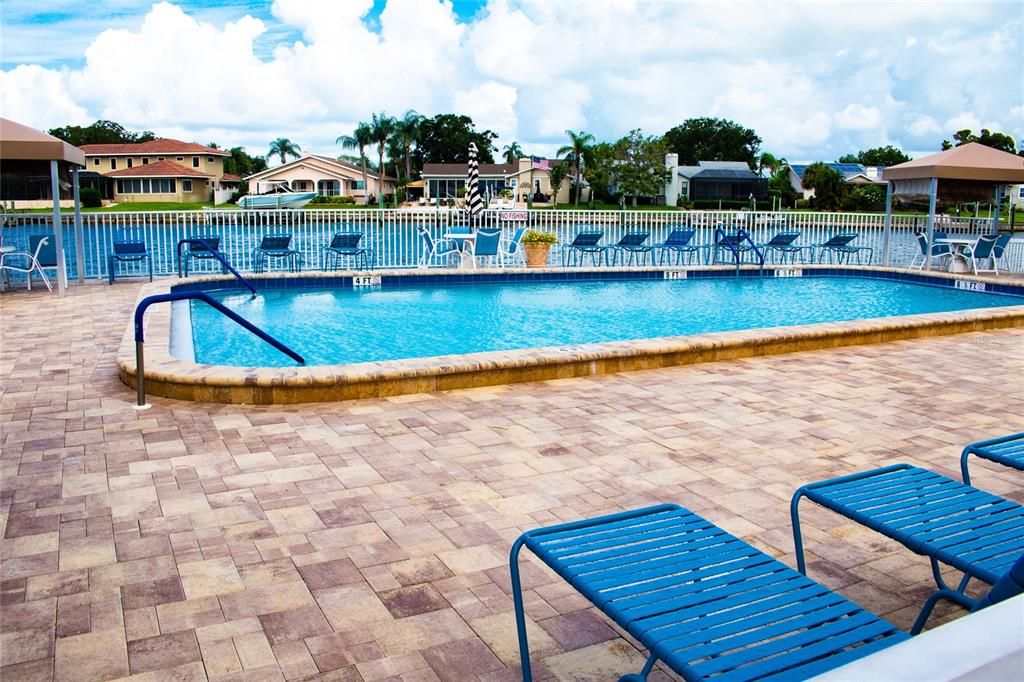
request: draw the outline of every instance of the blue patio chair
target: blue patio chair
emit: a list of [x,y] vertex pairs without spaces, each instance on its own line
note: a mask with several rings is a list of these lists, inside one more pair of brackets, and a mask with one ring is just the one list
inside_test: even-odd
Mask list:
[[[919,248],[919,253],[914,256],[910,265],[911,269],[923,269],[927,261],[928,248],[927,235],[923,232],[917,232],[915,235]],[[933,243],[931,250],[931,256],[938,264],[947,265],[949,261],[953,256],[952,251],[949,245],[945,243]],[[945,238],[945,232],[934,231],[933,235],[933,239],[937,241]],[[921,258],[921,262],[917,263],[917,258]]]
[[[998,236],[996,235],[981,235],[974,244],[967,244],[964,248],[964,257],[970,260],[973,271],[975,275],[985,272],[991,272],[998,273],[994,258],[994,249]],[[992,268],[988,269],[983,268],[979,268],[979,262],[983,262],[988,260],[993,260]]]
[[[201,236],[190,237],[190,240],[203,240],[201,241],[189,241],[185,246],[185,250],[183,254],[183,266],[184,276],[188,277],[192,259],[199,262],[208,261],[215,261],[220,263],[221,273],[227,273],[227,268],[219,260],[215,254],[219,254],[223,258],[227,259],[220,250],[221,236]],[[206,248],[208,243],[210,248]]]
[[[804,497],[832,511],[880,533],[929,558],[937,589],[926,601],[912,629],[911,634],[920,633],[937,601],[947,599],[969,609],[978,609],[978,601],[965,593],[970,580],[977,579],[994,586],[1024,554],[1024,506],[927,470],[905,464],[899,464],[809,484],[798,489],[791,502],[791,514],[798,567],[801,573],[807,573],[797,506]],[[955,589],[948,586],[941,575],[940,562],[963,572],[963,578]]]
[[869,264],[873,255],[873,248],[868,246],[858,246],[851,243],[860,237],[859,233],[841,233],[830,237],[827,241],[814,245],[818,250],[818,262],[822,263],[827,252],[830,264],[834,260],[839,264],[849,264],[850,258],[856,256],[857,264],[861,264],[861,253],[866,251]]
[[429,267],[432,259],[442,257],[447,261],[448,257],[453,254],[461,254],[462,250],[459,244],[450,239],[435,239],[431,236],[430,231],[425,225],[417,226],[417,231],[420,237],[422,243],[423,249],[418,260],[418,267],[422,268]]
[[291,248],[292,234],[268,234],[263,237],[259,246],[254,251],[255,272],[263,272],[268,268],[271,261],[276,260],[284,260],[288,265],[289,271],[294,272],[301,269],[301,254],[296,250]]
[[527,531],[513,544],[510,554],[511,585],[524,682],[532,680],[518,556],[524,546],[650,652],[642,672],[622,677],[620,681],[644,681],[658,660],[688,680],[719,680],[731,682],[759,679],[803,680],[909,639],[906,633],[688,510],[669,504]]
[[500,265],[499,253],[500,251],[502,232],[500,228],[480,228],[476,233],[476,238],[472,242],[468,242],[467,247],[472,255],[472,268],[477,269],[477,258],[491,258],[495,263]]
[[696,231],[691,229],[673,229],[663,243],[654,247],[661,256],[661,265],[665,264],[666,256],[670,253],[675,254],[675,264],[682,264],[682,256],[686,253],[686,265],[691,264],[693,256],[697,254],[698,262],[702,246],[691,244]]
[[999,235],[994,246],[993,245],[992,255],[993,263],[996,270],[996,274],[998,274],[999,261],[1003,260],[1004,266],[1004,270],[1010,270],[1004,259],[1011,239],[1011,234],[1007,233],[1004,233]]
[[147,266],[149,281],[152,282],[153,278],[152,258],[148,252],[145,242],[139,241],[114,241],[113,250],[108,257],[108,282],[112,285],[116,278],[116,272],[118,264],[129,263],[139,264],[144,262]]
[[773,262],[786,263],[788,258],[790,262],[795,262],[802,252],[809,247],[805,245],[798,245],[794,243],[800,236],[802,232],[796,231],[786,231],[780,232],[773,236],[771,240],[760,245],[759,246],[766,259],[770,256]]
[[967,464],[969,455],[973,455],[1024,472],[1024,431],[997,438],[972,443],[965,447],[961,455],[961,467],[962,477],[965,484],[970,484],[970,478]]
[[525,266],[525,259],[523,253],[522,240],[529,228],[524,226],[516,229],[512,236],[503,248],[503,257],[508,265],[521,265]]
[[372,250],[359,246],[363,234],[356,232],[338,233],[333,236],[330,243],[322,247],[321,262],[321,269],[326,271],[329,260],[332,270],[337,270],[344,258],[353,258],[357,268],[364,269],[368,268],[372,260]]
[[578,255],[578,265],[582,265],[585,254],[591,254],[593,265],[598,266],[603,258],[607,264],[605,255],[609,247],[598,244],[605,234],[601,231],[583,231],[576,234],[572,242],[564,246],[562,250],[563,267],[567,266],[570,260],[574,260]]
[[639,265],[641,255],[646,266],[648,254],[652,252],[655,247],[651,245],[645,245],[645,243],[650,236],[650,231],[631,231],[625,233],[616,244],[612,245],[612,260],[613,264],[617,263],[619,255],[622,254],[624,263],[627,266],[635,262]]

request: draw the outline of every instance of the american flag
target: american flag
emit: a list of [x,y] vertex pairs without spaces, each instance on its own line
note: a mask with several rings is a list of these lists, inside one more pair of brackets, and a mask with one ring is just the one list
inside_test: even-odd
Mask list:
[[550,170],[550,165],[548,159],[540,157],[531,156],[531,168],[539,170]]

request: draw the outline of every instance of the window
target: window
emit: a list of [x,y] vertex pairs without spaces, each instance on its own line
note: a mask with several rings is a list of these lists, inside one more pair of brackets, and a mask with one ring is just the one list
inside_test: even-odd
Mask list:
[[179,157],[176,157],[176,161],[179,162],[181,162],[185,159],[181,156],[177,156]]
[[132,168],[133,166],[133,159],[130,157],[128,157],[127,160],[127,166],[128,168]]
[[165,159],[165,157],[158,157],[157,160],[160,161],[164,161]]
[[199,168],[200,164],[200,159],[198,156],[194,156],[193,158],[192,156],[192,167],[195,168]]
[[112,170],[116,170],[117,168],[117,159],[115,158],[111,158],[110,161],[110,169]]
[[144,165],[148,165],[149,161],[148,157],[143,157],[142,160],[142,164]]
[[365,190],[365,185],[362,180],[351,180],[350,185],[352,190]]
[[192,192],[192,180],[182,180],[182,192]]
[[215,158],[213,157],[207,157],[207,163],[211,163],[211,164],[215,162]]
[[1018,197],[1020,198],[1024,198],[1024,185],[1021,185],[1018,189]]
[[94,165],[96,166],[100,165],[100,160],[99,158],[95,158],[94,161]]
[[509,188],[513,189],[516,187],[517,183],[517,179],[515,178],[511,178],[506,181]]
[[116,184],[117,192],[121,194],[139,194],[162,193],[175,193],[176,189],[176,181],[173,179],[147,179],[118,179]]
[[152,187],[151,189],[151,193],[176,193],[176,181],[172,179],[159,178],[161,179],[154,178],[151,182]]

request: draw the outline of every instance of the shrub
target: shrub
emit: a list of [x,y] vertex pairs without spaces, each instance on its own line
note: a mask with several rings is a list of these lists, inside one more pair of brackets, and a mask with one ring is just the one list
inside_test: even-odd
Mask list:
[[102,206],[102,199],[99,190],[95,188],[85,188],[80,190],[80,203],[83,208],[98,208]]
[[407,191],[405,187],[401,187],[396,190],[395,197],[398,203],[406,202],[407,197]]
[[795,205],[796,210],[808,210],[811,206],[810,200],[801,198],[796,200]]

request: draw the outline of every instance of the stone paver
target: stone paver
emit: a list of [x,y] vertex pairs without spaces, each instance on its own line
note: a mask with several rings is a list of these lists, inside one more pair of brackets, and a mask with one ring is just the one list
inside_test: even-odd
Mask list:
[[[2,679],[103,680],[139,674],[141,679],[300,679],[318,675],[341,680],[514,680],[518,675],[506,554],[514,538],[526,528],[659,502],[679,502],[793,565],[787,500],[803,482],[904,460],[955,476],[959,449],[968,441],[1024,428],[1024,330],[1017,329],[586,378],[373,400],[276,407],[213,405],[154,399],[150,410],[132,410],[134,394],[117,380],[114,358],[138,290],[137,284],[73,286],[67,298],[11,291],[0,296],[0,507]],[[921,559],[872,532],[807,505],[805,521],[811,576],[907,629],[931,583]],[[644,658],[572,589],[529,560],[522,575],[538,679],[606,679]],[[1020,475],[978,461],[972,464],[978,486],[1024,502]],[[960,615],[946,606],[935,623]]]

